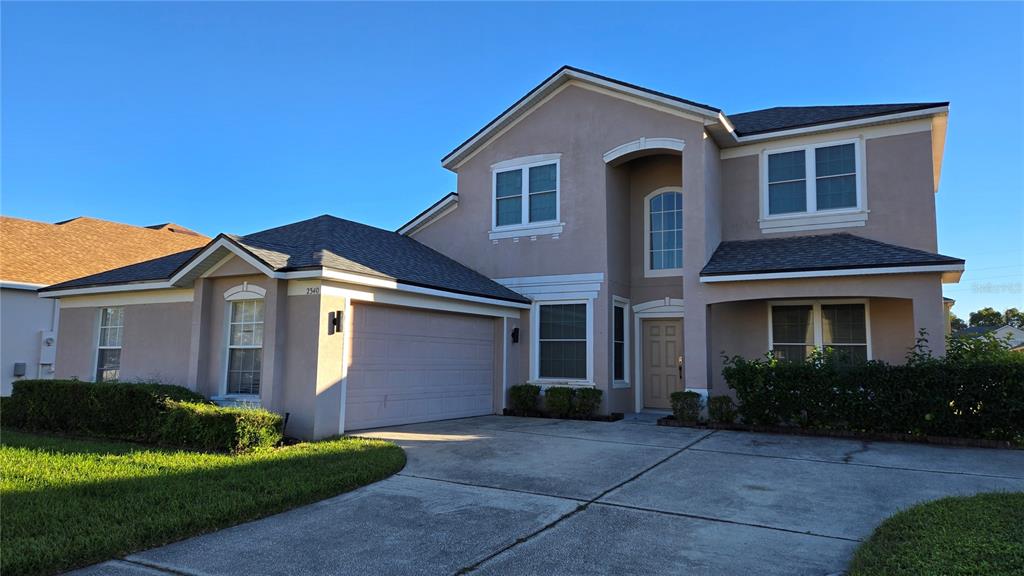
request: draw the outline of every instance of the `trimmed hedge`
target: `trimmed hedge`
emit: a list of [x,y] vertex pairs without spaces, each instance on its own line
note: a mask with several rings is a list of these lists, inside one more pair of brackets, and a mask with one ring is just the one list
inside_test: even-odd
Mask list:
[[510,396],[510,408],[518,415],[532,415],[538,413],[538,407],[541,390],[540,386],[528,384],[511,385],[509,392]]
[[729,385],[736,391],[740,415],[747,424],[772,426],[784,425],[808,428],[1004,440],[1024,446],[1024,354],[1003,351],[981,342],[961,342],[952,339],[945,358],[933,358],[928,352],[923,334],[918,344],[908,355],[906,364],[896,365],[875,361],[856,366],[845,365],[828,352],[816,353],[805,362],[782,362],[770,356],[760,359],[727,358],[723,373]]
[[575,390],[573,397],[573,416],[580,418],[590,418],[594,416],[600,407],[603,394],[601,390],[594,388],[581,388]]
[[23,380],[15,382],[12,396],[3,402],[2,423],[7,426],[29,430],[111,438],[205,451],[240,452],[259,447],[276,445],[281,439],[282,419],[279,415],[263,410],[218,407],[201,396],[180,386],[122,383],[94,383],[75,380]]
[[545,406],[548,412],[553,416],[557,418],[567,418],[573,413],[573,397],[574,389],[570,387],[558,386],[548,387],[544,394],[545,398]]
[[709,418],[712,422],[726,424],[733,424],[737,416],[737,410],[731,397],[722,395],[724,396],[718,396],[710,397],[708,401],[708,406]]
[[691,391],[678,391],[670,394],[670,401],[673,414],[677,421],[686,424],[694,424],[699,421],[702,404],[702,397],[699,393]]

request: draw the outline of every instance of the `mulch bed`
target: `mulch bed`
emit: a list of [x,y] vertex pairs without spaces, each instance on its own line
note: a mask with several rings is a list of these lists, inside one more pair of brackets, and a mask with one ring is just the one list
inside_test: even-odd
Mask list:
[[543,418],[605,422],[614,422],[624,419],[624,414],[616,412],[609,414],[598,414],[587,417],[579,417],[569,416],[562,418],[541,412],[522,412],[505,408],[502,415],[509,416]]
[[1024,447],[1014,445],[1011,441],[904,434],[900,433],[886,433],[823,429],[811,429],[782,426],[756,426],[741,424],[712,423],[708,422],[695,423],[684,423],[676,420],[674,416],[667,416],[657,420],[657,426],[684,427],[790,435],[840,438],[873,441],[895,441],[952,446],[1009,449],[1024,449]]

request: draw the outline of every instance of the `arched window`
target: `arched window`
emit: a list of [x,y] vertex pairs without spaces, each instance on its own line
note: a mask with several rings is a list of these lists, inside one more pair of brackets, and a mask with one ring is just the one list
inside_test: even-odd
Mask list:
[[264,299],[266,292],[263,288],[246,283],[229,289],[224,293],[228,306],[227,362],[225,393],[230,396],[258,396],[260,392],[262,365],[264,314]]
[[658,276],[679,275],[683,265],[683,251],[682,236],[683,222],[682,193],[680,188],[660,188],[645,197],[645,276]]

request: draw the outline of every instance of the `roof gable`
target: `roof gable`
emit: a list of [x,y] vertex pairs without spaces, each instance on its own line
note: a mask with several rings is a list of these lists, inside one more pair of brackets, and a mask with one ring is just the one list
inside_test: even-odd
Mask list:
[[643,102],[710,122],[718,122],[720,110],[714,107],[632,84],[570,66],[563,66],[441,159],[442,166],[451,169],[456,168],[477,149],[489,142],[491,138],[529,113],[569,83],[596,89],[608,95]]

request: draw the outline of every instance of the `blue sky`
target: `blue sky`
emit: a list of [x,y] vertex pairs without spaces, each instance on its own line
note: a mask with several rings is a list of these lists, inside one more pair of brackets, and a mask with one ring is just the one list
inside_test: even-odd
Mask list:
[[962,284],[946,287],[961,317],[980,306],[1024,307],[1024,6],[1020,4],[807,4],[652,4],[28,3],[2,4],[2,183],[0,212],[49,222],[84,215],[143,225],[170,220],[211,235],[222,231],[242,234],[324,213],[394,229],[455,186],[455,176],[439,166],[441,157],[564,63],[736,112],[772,106],[950,100],[951,115],[938,208],[940,251],[969,259]]

